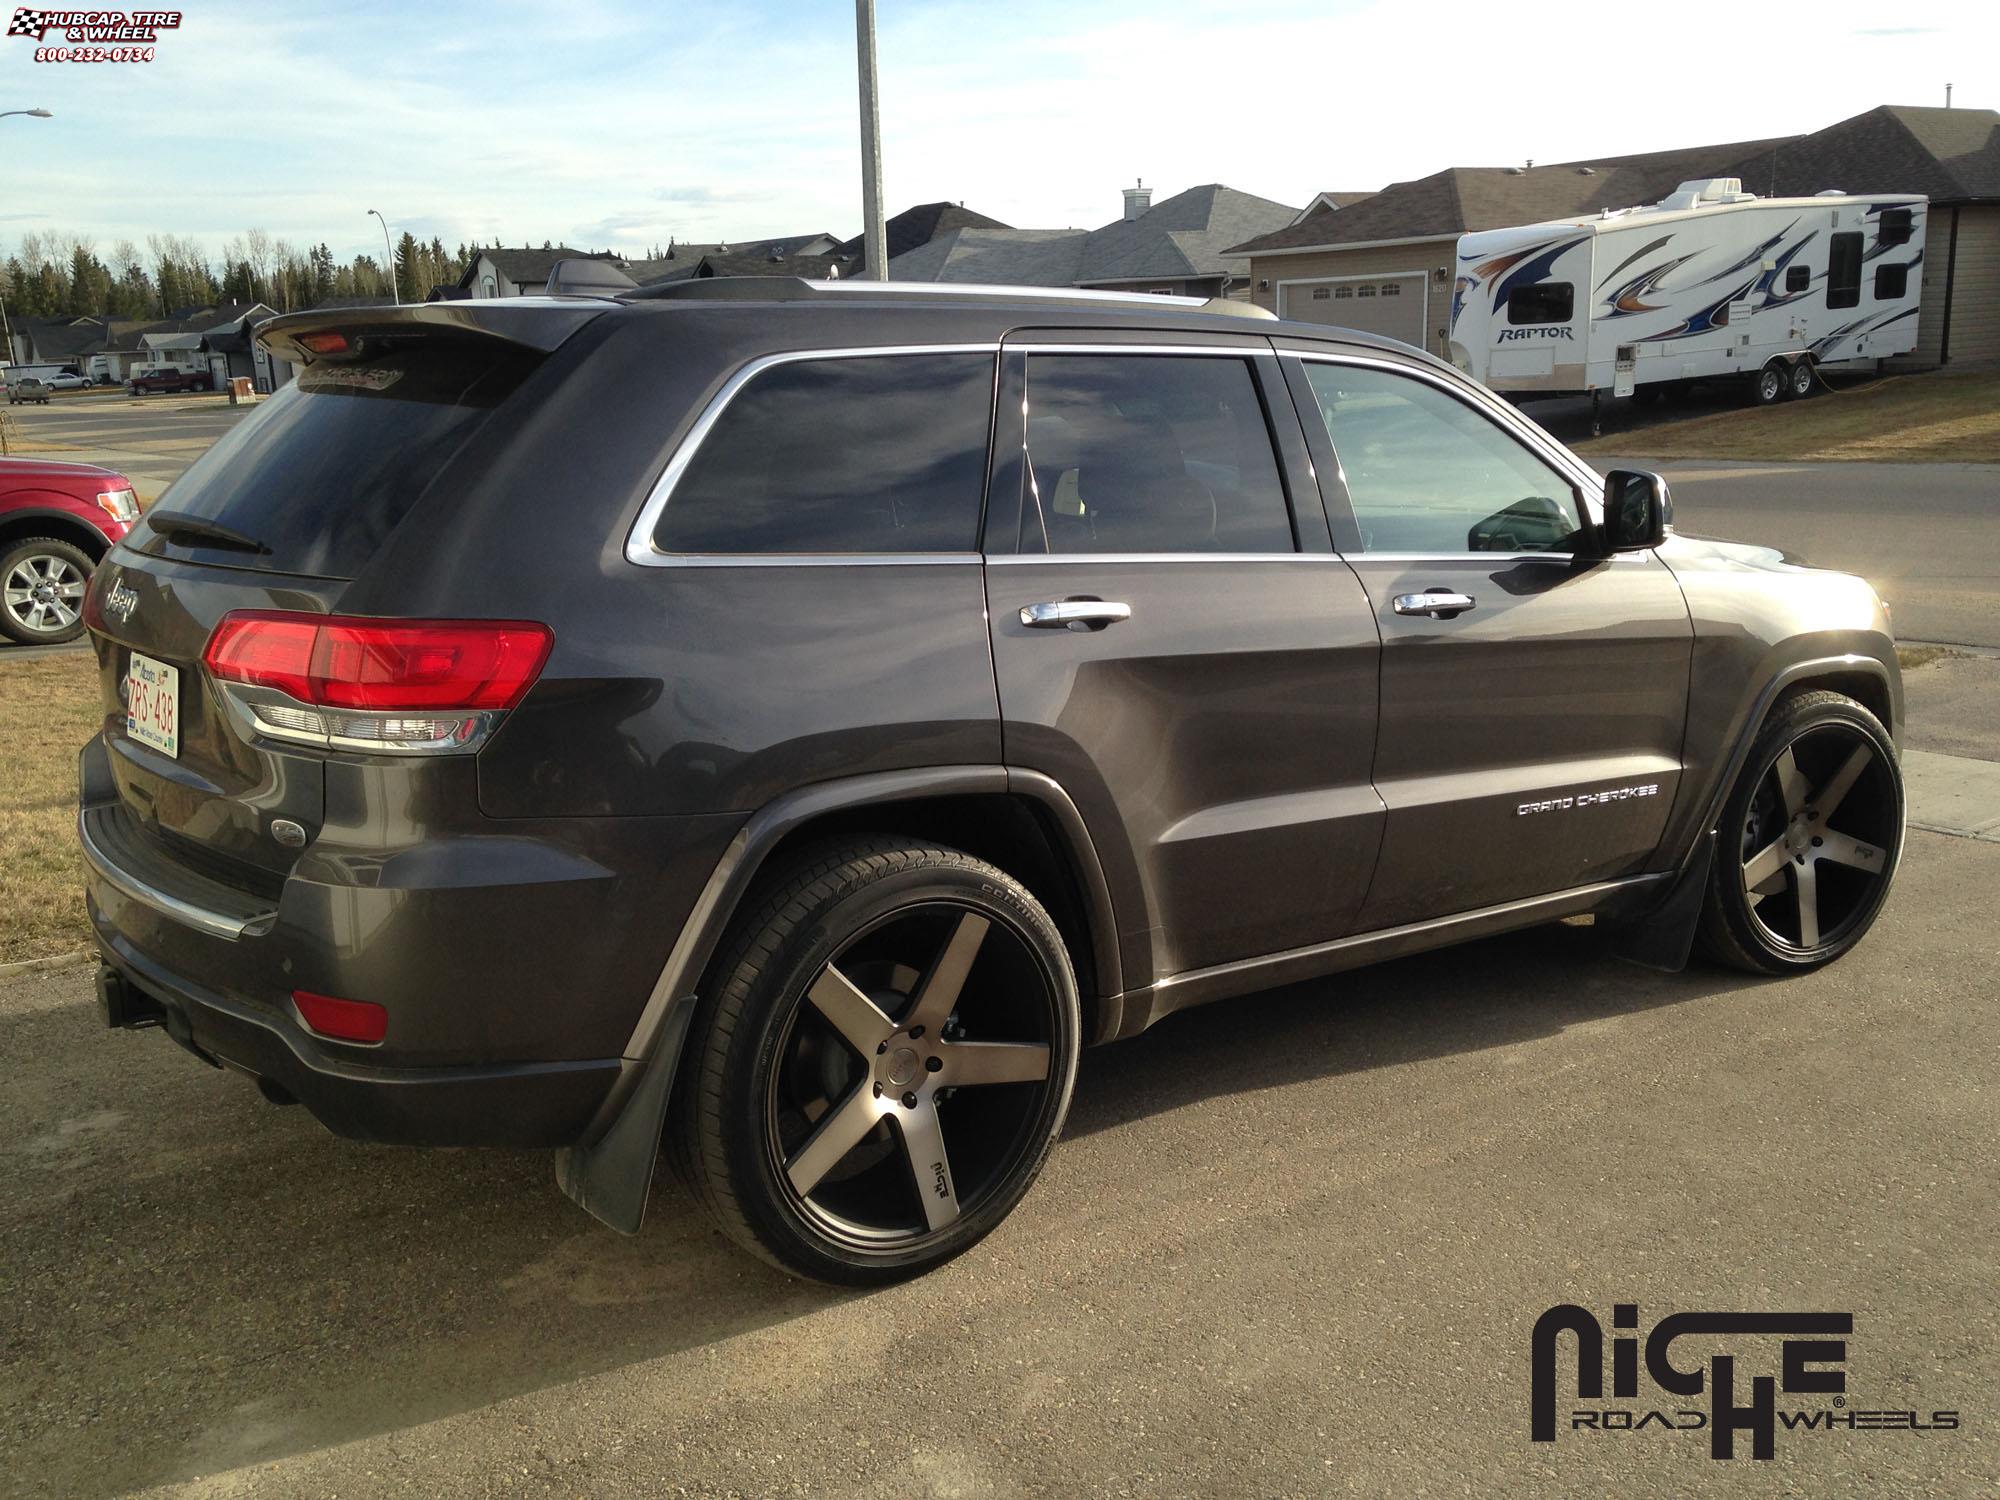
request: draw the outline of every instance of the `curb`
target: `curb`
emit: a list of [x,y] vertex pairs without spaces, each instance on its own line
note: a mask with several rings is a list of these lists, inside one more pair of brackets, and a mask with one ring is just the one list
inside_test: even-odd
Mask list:
[[79,964],[89,959],[92,955],[86,950],[78,950],[69,953],[45,957],[0,963],[0,979],[36,971],[62,968]]

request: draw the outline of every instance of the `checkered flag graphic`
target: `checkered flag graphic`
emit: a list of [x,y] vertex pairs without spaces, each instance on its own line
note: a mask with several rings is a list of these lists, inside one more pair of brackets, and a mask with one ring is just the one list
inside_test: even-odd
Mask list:
[[39,39],[51,23],[47,11],[22,8],[15,11],[6,33],[8,37],[23,36]]

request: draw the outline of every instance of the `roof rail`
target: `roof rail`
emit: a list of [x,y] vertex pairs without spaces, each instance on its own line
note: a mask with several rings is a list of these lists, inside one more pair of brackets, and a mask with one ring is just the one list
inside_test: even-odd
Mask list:
[[930,297],[1029,302],[1070,301],[1131,306],[1162,306],[1252,318],[1276,318],[1273,313],[1252,303],[1228,299],[1024,285],[853,280],[812,280],[791,276],[721,276],[647,285],[623,294],[624,300],[666,300],[792,301],[842,295],[885,298]]

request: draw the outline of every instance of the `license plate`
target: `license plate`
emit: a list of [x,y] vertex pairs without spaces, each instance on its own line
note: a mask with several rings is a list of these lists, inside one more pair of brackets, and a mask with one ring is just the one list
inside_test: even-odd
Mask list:
[[177,668],[135,652],[129,658],[125,679],[126,733],[132,739],[177,759],[179,718],[179,685]]

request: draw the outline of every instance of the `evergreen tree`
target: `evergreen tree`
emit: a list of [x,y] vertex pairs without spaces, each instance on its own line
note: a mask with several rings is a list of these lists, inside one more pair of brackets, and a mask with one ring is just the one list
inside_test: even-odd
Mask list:
[[43,309],[39,306],[38,287],[20,258],[16,256],[9,259],[5,269],[7,288],[6,295],[10,317],[17,319],[42,315]]
[[424,255],[421,247],[410,232],[405,231],[398,243],[395,262],[396,294],[401,300],[422,301],[426,288],[422,280]]

